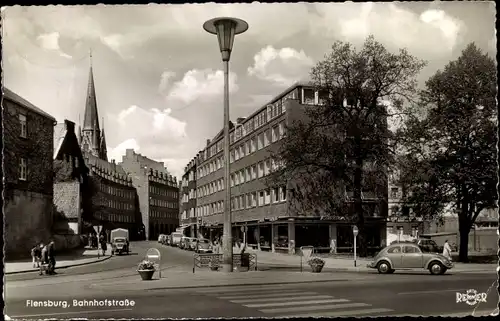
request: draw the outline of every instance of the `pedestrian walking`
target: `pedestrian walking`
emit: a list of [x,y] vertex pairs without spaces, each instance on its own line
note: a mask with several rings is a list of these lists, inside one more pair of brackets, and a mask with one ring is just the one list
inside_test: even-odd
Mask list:
[[99,239],[101,246],[103,256],[105,256],[106,255],[107,245],[106,239],[104,235],[102,234],[101,234]]
[[50,275],[56,274],[55,269],[56,262],[55,255],[55,244],[53,240],[51,240],[47,247],[47,253],[49,268],[48,266],[48,271]]
[[446,239],[443,248],[443,256],[447,258],[447,259],[451,261],[452,259],[451,253],[452,251],[450,246],[447,240]]
[[40,267],[40,261],[41,251],[40,246],[39,244],[35,244],[35,245],[31,250],[31,254],[32,258],[33,268]]
[[46,245],[45,247],[43,243],[40,244],[41,252],[41,257],[40,261],[41,261],[39,274],[41,275],[43,274],[44,266],[44,265],[48,264],[47,247]]

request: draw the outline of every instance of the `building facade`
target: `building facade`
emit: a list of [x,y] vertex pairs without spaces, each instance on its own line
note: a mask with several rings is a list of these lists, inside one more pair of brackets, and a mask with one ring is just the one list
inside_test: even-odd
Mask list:
[[82,214],[94,225],[101,226],[108,236],[111,229],[122,228],[129,230],[131,240],[144,238],[144,227],[140,213],[138,196],[130,178],[122,167],[116,164],[115,160],[108,161],[107,154],[107,149],[104,131],[99,124],[97,102],[92,65],[90,66],[83,125],[79,130],[79,142],[86,165],[89,169],[89,188],[86,195],[90,200],[89,213]]
[[180,190],[181,194],[180,221],[182,227],[185,227],[185,234],[195,238],[200,234],[198,229],[201,225],[201,219],[195,215],[196,207],[196,201],[197,197],[196,192],[196,182],[197,174],[196,159],[192,159],[184,169],[184,173],[182,177]]
[[85,165],[85,161],[78,142],[78,137],[76,136],[75,123],[67,120],[61,124],[57,124],[54,128],[54,215],[54,231],[58,234],[82,234],[85,230],[92,229],[90,222],[82,215],[89,212],[88,204],[85,200],[85,193],[88,189],[88,178],[89,170]]
[[171,234],[179,225],[179,189],[176,178],[171,176],[162,162],[158,162],[136,153],[131,149],[127,149],[120,165],[132,179],[132,184],[137,191],[140,211],[145,229],[145,235],[146,239],[151,240],[157,239],[160,234]]
[[[298,213],[292,205],[294,200],[289,196],[293,186],[292,182],[271,189],[266,182],[269,174],[278,166],[272,159],[272,155],[286,136],[286,128],[296,119],[303,119],[304,115],[303,109],[305,105],[321,104],[321,94],[305,84],[296,84],[288,89],[248,117],[238,119],[230,130],[231,201],[233,229],[233,238],[243,240],[248,244],[264,250],[292,252],[301,246],[312,246],[328,249],[333,240],[339,250],[352,250],[352,223],[343,221],[342,218],[332,219],[322,214],[312,213]],[[196,209],[194,214],[186,212],[186,220],[195,217],[203,235],[207,235],[212,238],[222,236],[222,230],[224,203],[223,136],[221,131],[195,158],[196,166]],[[371,216],[365,218],[367,229],[371,233],[368,237],[369,246],[377,248],[385,241],[387,209],[387,184],[384,190],[377,196],[376,203],[381,204]]]
[[3,124],[3,140],[4,146],[3,155],[4,199],[5,231],[4,237],[6,258],[18,256],[26,256],[36,242],[47,241],[51,234],[51,229],[53,221],[52,207],[53,197],[53,143],[54,127],[56,123],[56,119],[7,88],[3,88],[2,112]]

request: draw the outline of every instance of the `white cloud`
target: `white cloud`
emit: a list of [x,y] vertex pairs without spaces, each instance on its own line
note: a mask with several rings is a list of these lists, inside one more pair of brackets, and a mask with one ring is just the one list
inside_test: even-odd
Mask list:
[[278,50],[269,45],[258,52],[254,57],[254,65],[248,68],[248,74],[256,77],[260,79],[276,83],[276,84],[288,86],[298,81],[307,76],[314,63],[313,59],[306,55],[306,53],[302,50],[298,51],[292,48],[283,48]]
[[69,59],[72,58],[70,55],[68,55],[62,51],[59,45],[59,41],[60,35],[58,32],[54,32],[40,35],[37,37],[37,41],[42,48],[46,50],[52,51],[56,51],[61,56]]
[[[219,70],[206,69],[202,70],[194,69],[185,73],[182,79],[172,84],[166,95],[167,102],[181,102],[186,105],[191,103],[202,97],[205,99],[222,98],[222,94],[224,86],[224,76],[223,71]],[[237,84],[237,77],[235,73],[230,72],[229,77],[229,88],[230,92],[236,92],[239,88]]]
[[174,76],[175,78],[176,73],[171,71],[164,71],[161,76],[160,78],[159,91],[160,93],[165,91],[169,86],[170,85],[170,81]]
[[427,24],[433,26],[434,28],[439,29],[444,39],[446,39],[448,45],[452,50],[456,43],[461,27],[461,25],[459,21],[447,15],[444,11],[431,9],[424,12],[420,15],[420,20]]

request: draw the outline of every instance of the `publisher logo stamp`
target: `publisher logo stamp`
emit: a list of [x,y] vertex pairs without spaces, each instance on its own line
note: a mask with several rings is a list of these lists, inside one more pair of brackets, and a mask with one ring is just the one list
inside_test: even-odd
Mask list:
[[464,302],[471,306],[473,306],[481,302],[486,303],[487,294],[485,293],[479,293],[474,289],[470,289],[465,292],[466,293],[461,293],[457,292],[456,295],[456,303],[460,303]]

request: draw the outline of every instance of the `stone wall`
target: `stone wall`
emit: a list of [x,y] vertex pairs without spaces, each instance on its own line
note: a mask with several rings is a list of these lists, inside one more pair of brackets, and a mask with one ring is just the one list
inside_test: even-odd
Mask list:
[[59,251],[64,251],[71,250],[83,247],[84,245],[84,241],[83,236],[79,235],[71,234],[65,235],[57,234],[52,236],[53,241],[54,240],[56,251],[61,252]]
[[52,222],[52,196],[38,193],[19,190],[12,190],[9,198],[5,198],[4,203],[5,227],[5,250],[6,258],[29,256],[31,248],[38,242],[45,241],[49,241]]

